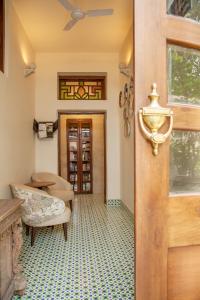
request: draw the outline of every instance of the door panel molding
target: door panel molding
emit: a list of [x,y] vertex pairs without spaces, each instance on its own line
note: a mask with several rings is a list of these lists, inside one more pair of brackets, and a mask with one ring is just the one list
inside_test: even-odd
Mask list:
[[168,235],[169,247],[176,247],[192,245],[200,245],[200,194],[191,196],[182,195],[173,197],[171,196],[168,203]]
[[172,16],[168,15],[165,19],[164,23],[164,27],[163,29],[165,33],[166,39],[169,43],[173,43],[174,44],[193,48],[200,49],[200,37],[199,32],[200,24],[192,20],[180,17]]
[[172,129],[194,130],[200,130],[200,121],[199,123],[200,117],[200,107],[196,106],[194,107],[187,105],[171,105],[170,103],[170,107],[173,109],[174,115],[174,128]]
[[168,299],[173,300],[199,300],[200,290],[199,277],[200,279],[200,246],[192,246],[188,247],[183,247],[173,248],[169,249],[168,258]]

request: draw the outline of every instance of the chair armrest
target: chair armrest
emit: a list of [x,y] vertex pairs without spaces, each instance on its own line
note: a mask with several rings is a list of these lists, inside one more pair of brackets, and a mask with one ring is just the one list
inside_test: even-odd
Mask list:
[[48,189],[52,190],[55,189],[59,189],[70,190],[71,192],[72,188],[72,185],[66,180],[60,176],[57,177],[58,179],[55,186],[53,185],[48,187]]
[[48,194],[46,195],[42,193],[38,192],[32,194],[28,192],[26,196],[27,198],[21,206],[22,208],[22,218],[25,223],[30,225],[31,226],[38,226],[42,223],[51,219],[56,216],[61,215],[65,212],[65,204],[62,200]]
[[48,216],[55,215],[63,213],[65,209],[65,205],[64,201],[48,194],[48,193],[38,190],[39,189],[30,188],[24,185],[11,185],[11,188],[14,196],[25,201],[23,202],[22,206],[23,210],[23,215],[26,215],[33,219],[37,216],[43,217]]

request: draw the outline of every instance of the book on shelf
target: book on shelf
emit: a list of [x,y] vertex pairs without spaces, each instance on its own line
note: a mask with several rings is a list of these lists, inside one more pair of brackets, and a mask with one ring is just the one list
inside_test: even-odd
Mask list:
[[75,162],[70,162],[69,166],[69,170],[72,172],[77,171],[77,163]]
[[77,151],[77,142],[70,142],[69,145],[69,150],[72,151]]
[[78,131],[76,130],[71,131],[73,130],[69,130],[69,138],[77,138],[78,136]]
[[86,128],[82,129],[82,137],[86,137],[84,138],[90,137],[90,129],[89,128]]
[[83,191],[88,192],[90,191],[91,185],[89,182],[87,183],[83,183]]
[[74,185],[73,183],[73,189],[75,192],[78,191],[78,186],[76,182]]
[[86,151],[90,151],[90,142],[89,141],[87,142],[83,142],[82,145],[82,150]]
[[90,163],[84,163],[82,167],[82,170],[85,171],[90,171]]
[[74,173],[70,174],[70,181],[75,182],[77,181],[77,173]]
[[77,153],[71,152],[70,150],[70,161],[77,161]]
[[90,173],[85,173],[87,174],[83,174],[83,181],[87,182],[88,180],[89,182],[91,178]]
[[82,155],[82,160],[85,161],[89,161],[90,159],[90,153],[88,152],[83,152]]

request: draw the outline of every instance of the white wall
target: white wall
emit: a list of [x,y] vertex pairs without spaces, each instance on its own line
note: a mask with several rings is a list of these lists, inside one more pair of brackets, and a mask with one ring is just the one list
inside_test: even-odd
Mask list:
[[12,182],[25,182],[30,180],[30,176],[34,169],[34,137],[32,129],[32,123],[34,116],[34,75],[28,78],[24,78],[24,71],[25,61],[28,63],[34,61],[34,53],[30,43],[15,13],[10,0],[5,0],[6,8],[6,46],[5,69],[5,73],[4,74],[0,72],[0,134],[1,138],[0,151],[0,198],[6,198],[10,197],[9,184]]
[[[118,102],[119,86],[119,76],[118,65],[119,59],[118,54],[93,53],[75,54],[56,53],[52,54],[44,53],[39,53],[36,60],[37,65],[36,80],[36,119],[39,121],[52,120],[56,120],[58,110],[103,110],[107,111],[107,199],[120,199],[120,138]],[[57,101],[57,72],[107,72],[108,76],[107,85],[107,101]],[[57,132],[52,140],[36,140],[36,171],[47,171],[58,172],[57,134]]]
[[[121,199],[123,202],[129,209],[132,213],[134,210],[134,146],[133,127],[134,125],[132,117],[131,122],[131,137],[124,137],[124,130],[123,123],[124,125],[123,112],[123,107],[120,110],[120,122],[121,126],[120,137],[121,159]],[[133,70],[133,61],[132,57],[133,49],[133,42],[132,27],[131,27],[123,44],[121,50],[119,57],[119,62],[121,63],[129,64],[131,69]],[[122,91],[125,83],[129,83],[129,79],[123,75],[120,75],[120,84]]]

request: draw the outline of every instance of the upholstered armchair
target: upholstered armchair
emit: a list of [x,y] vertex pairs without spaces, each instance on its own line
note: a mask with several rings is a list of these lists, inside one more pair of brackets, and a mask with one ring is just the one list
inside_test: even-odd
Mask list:
[[66,206],[69,202],[69,204],[72,211],[74,197],[74,193],[72,189],[72,185],[67,181],[61,177],[53,173],[44,172],[40,172],[38,173],[34,173],[32,176],[32,181],[50,181],[55,182],[55,184],[50,186],[47,188],[46,189],[47,193],[48,193],[51,195],[61,199],[65,202]]
[[29,235],[29,230],[31,227],[31,246],[33,246],[35,238],[36,233],[36,229],[42,227],[47,227],[51,226],[52,227],[59,224],[63,224],[65,240],[67,240],[67,224],[70,220],[71,212],[69,208],[65,206],[65,204],[62,200],[52,196],[45,192],[38,189],[29,187],[25,185],[19,184],[11,184],[10,186],[13,196],[20,199],[24,200],[22,207],[22,220],[26,227],[26,234]]

